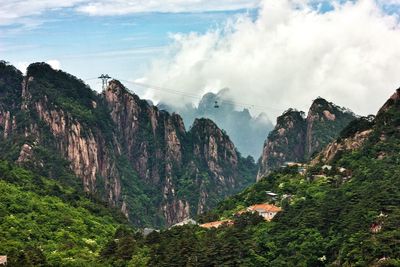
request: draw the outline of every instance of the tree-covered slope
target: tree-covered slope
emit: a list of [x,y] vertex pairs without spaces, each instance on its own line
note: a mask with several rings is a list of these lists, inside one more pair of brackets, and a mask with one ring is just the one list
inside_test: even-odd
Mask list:
[[83,192],[61,183],[44,177],[5,161],[0,161],[0,254],[8,256],[8,266],[99,266],[99,252],[113,234],[118,226],[127,224],[122,214],[114,213],[100,202],[86,197]]
[[[400,143],[400,89],[384,106],[373,121],[369,119],[357,119],[342,131],[337,143],[348,142],[349,138],[356,139],[361,131],[370,133],[355,146],[346,146],[328,161],[324,158],[309,165],[305,175],[299,174],[297,167],[289,167],[275,171],[240,193],[220,203],[217,208],[198,219],[203,222],[230,218],[234,220],[234,226],[223,226],[217,229],[204,229],[197,226],[187,226],[151,234],[142,242],[137,251],[147,250],[145,258],[150,266],[256,266],[400,266],[400,167],[399,163]],[[265,222],[253,214],[233,215],[238,211],[250,205],[265,202],[274,203],[282,207],[283,211],[277,214],[271,222]],[[271,191],[279,195],[276,199],[272,199],[265,191]],[[327,164],[332,167],[323,166]]]

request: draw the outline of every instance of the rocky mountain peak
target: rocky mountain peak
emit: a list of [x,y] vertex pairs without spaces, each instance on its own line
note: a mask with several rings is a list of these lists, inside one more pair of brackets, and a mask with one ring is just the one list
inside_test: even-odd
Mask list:
[[388,111],[390,108],[391,107],[395,105],[400,102],[400,88],[398,88],[393,94],[385,103],[380,109],[377,114],[378,115]]
[[[199,155],[203,154],[206,161],[223,162],[229,163],[236,169],[238,161],[238,156],[234,145],[229,138],[225,132],[218,128],[216,124],[212,121],[208,119],[196,119],[192,127],[189,132],[193,141],[195,148],[194,147],[195,154]],[[206,163],[211,166],[210,162]]]
[[338,106],[322,98],[317,98],[312,104],[308,113],[307,120],[306,151],[306,160],[310,159],[314,154],[322,149],[326,145],[338,137],[338,135],[343,128],[356,117],[352,112],[344,108]]
[[80,185],[88,194],[92,194],[118,209],[136,225],[161,226],[170,225],[210,208],[222,198],[243,188],[251,178],[248,171],[241,172],[238,162],[242,160],[228,136],[211,120],[203,119],[196,121],[191,130],[187,133],[183,120],[178,114],[162,111],[129,91],[123,84],[113,79],[101,94],[90,89],[84,82],[65,72],[53,69],[46,63],[34,63],[29,66],[27,80],[11,65],[0,62],[0,156],[9,160],[17,160],[18,164],[30,166],[42,174]]
[[260,168],[257,177],[258,180],[262,178],[264,174],[269,172],[270,170],[278,168],[288,161],[294,161],[298,162],[304,160],[306,127],[306,121],[304,117],[304,112],[298,111],[290,108],[277,118],[277,123],[273,131],[270,132],[266,141],[265,142],[263,152],[260,161]]
[[[265,135],[273,128],[272,124],[268,117],[265,113],[257,117],[253,117],[249,109],[245,107],[237,106],[233,100],[229,89],[225,88],[216,93],[209,92],[204,95],[200,101],[198,107],[188,104],[183,107],[177,107],[173,105],[168,105],[164,103],[159,103],[158,107],[165,110],[178,112],[183,118],[187,127],[193,124],[196,118],[208,118],[215,122],[220,128],[225,130],[240,152],[244,155],[250,155],[255,158],[259,157],[261,151],[261,147],[265,139]],[[217,106],[215,105],[215,101],[217,101]]]
[[118,95],[124,94],[128,92],[124,85],[118,80],[114,79],[110,80],[112,81],[109,81],[108,85],[105,90],[106,91],[110,91]]
[[353,113],[330,102],[322,98],[317,98],[312,103],[305,119],[304,112],[291,109],[287,110],[277,119],[277,123],[273,131],[269,134],[264,146],[263,152],[261,158],[258,179],[259,179],[272,170],[278,168],[288,161],[303,162],[308,160],[317,152],[330,142],[338,137],[341,130],[351,121],[356,117]]
[[[385,142],[388,138],[389,135],[395,134],[398,132],[399,126],[398,118],[400,114],[400,87],[394,93],[379,110],[376,116],[372,115],[365,117],[360,117],[354,120],[345,127],[341,132],[339,138],[330,143],[313,159],[312,164],[316,164],[321,162],[326,163],[331,163],[339,156],[345,152],[356,150],[362,147],[371,136],[376,135],[372,142]],[[380,153],[378,150],[377,155],[378,160],[384,158],[386,153]]]
[[191,128],[193,132],[194,131],[198,131],[216,132],[222,132],[218,127],[212,120],[205,118],[196,118]]
[[292,127],[293,122],[304,121],[305,117],[305,113],[301,111],[295,110],[297,109],[287,109],[282,115],[277,118],[277,125],[284,127],[285,125],[289,127]]

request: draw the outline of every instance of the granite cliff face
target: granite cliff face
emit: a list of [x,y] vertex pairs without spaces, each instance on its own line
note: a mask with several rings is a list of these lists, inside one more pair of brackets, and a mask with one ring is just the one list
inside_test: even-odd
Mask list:
[[355,115],[351,112],[335,105],[321,98],[317,98],[312,104],[306,118],[303,112],[290,109],[277,119],[277,124],[272,132],[269,134],[264,146],[260,161],[260,168],[256,179],[259,180],[269,172],[281,166],[286,162],[304,162],[312,158],[318,152],[322,150],[325,146],[338,137],[342,129],[350,122],[355,119]]
[[38,63],[30,65],[26,78],[13,67],[1,61],[0,66],[0,130],[1,142],[0,157],[14,160],[57,179],[63,179],[67,182],[80,183],[83,190],[117,208],[135,224],[154,226],[170,225],[212,207],[220,199],[241,189],[250,182],[250,175],[241,175],[243,171],[243,162],[229,138],[211,120],[197,120],[187,133],[183,121],[179,115],[162,111],[131,93],[119,81],[111,81],[106,90],[100,94],[95,93],[81,81],[72,76],[61,71],[56,71],[46,64]]
[[306,137],[306,133],[307,127],[304,112],[290,109],[277,118],[277,123],[274,130],[269,133],[268,138],[265,142],[262,155],[260,161],[260,167],[257,178],[258,179],[262,178],[262,176],[271,170],[279,167],[284,164],[284,162],[294,161],[296,162],[303,161],[305,153]]
[[[341,156],[345,152],[357,150],[363,147],[365,143],[369,140],[374,143],[387,142],[390,136],[398,134],[400,128],[398,119],[400,107],[400,87],[385,103],[379,110],[375,117],[373,114],[366,117],[361,117],[354,120],[346,127],[341,132],[339,138],[338,138],[326,146],[311,162],[312,166],[322,162],[324,164],[331,164]],[[386,152],[381,152],[376,149],[376,159],[381,160],[387,156]]]
[[306,120],[307,125],[305,159],[307,160],[311,158],[316,152],[318,152],[333,140],[337,138],[342,129],[348,125],[351,121],[355,119],[355,116],[352,112],[337,106],[319,97],[318,99],[314,100],[309,110]]
[[314,165],[320,162],[326,163],[330,163],[342,153],[346,151],[350,151],[354,150],[359,149],[370,136],[372,129],[366,129],[368,130],[358,131],[352,136],[345,138],[336,140],[329,144],[311,161],[311,165]]

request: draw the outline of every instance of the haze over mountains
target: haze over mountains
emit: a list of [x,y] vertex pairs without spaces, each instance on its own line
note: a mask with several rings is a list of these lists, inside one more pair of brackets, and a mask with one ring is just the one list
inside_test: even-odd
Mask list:
[[268,116],[264,113],[260,113],[257,117],[253,117],[247,108],[238,107],[229,94],[229,89],[225,88],[215,94],[210,92],[204,95],[200,101],[197,107],[192,104],[186,104],[184,107],[168,105],[161,102],[157,106],[161,109],[179,113],[182,117],[187,127],[191,126],[196,118],[208,118],[214,121],[221,129],[225,130],[243,156],[251,155],[256,161],[260,157],[262,150],[260,149],[267,135],[273,127],[273,125]]

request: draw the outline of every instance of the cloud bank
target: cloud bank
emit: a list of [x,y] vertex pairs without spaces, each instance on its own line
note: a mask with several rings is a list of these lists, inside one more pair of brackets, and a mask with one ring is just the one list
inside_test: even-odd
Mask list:
[[41,23],[34,17],[36,17],[47,11],[73,7],[80,3],[87,2],[84,0],[4,0],[0,2],[0,25],[22,24],[23,25],[36,25]]
[[[274,0],[265,0],[255,20],[243,15],[236,20],[228,22],[224,28],[213,30],[203,34],[174,35],[169,55],[154,62],[142,81],[152,84],[184,91],[188,94],[198,94],[230,87],[234,100],[261,106],[273,118],[289,107],[306,110],[313,99],[319,96],[352,109],[359,114],[375,113],[392,92],[400,86],[400,30],[398,17],[384,12],[382,7],[386,4],[394,4],[394,0],[378,3],[372,0],[362,0],[354,2],[335,3],[331,11],[322,11],[304,1]],[[158,91],[149,91],[147,95],[175,105],[180,105],[194,100]],[[252,109],[255,113],[261,110]]]
[[212,0],[123,0],[4,0],[0,2],[0,25],[9,25],[18,24],[26,26],[36,26],[42,22],[45,12],[58,11],[62,13],[68,8],[68,11],[93,16],[108,16],[123,15],[147,12],[194,12],[217,11],[225,11],[252,8],[256,8],[261,0],[220,0],[218,1]]
[[123,0],[99,0],[95,1],[91,1],[78,7],[77,10],[86,14],[99,16],[110,15],[121,15],[146,12],[193,12],[216,11],[239,10],[237,9],[253,8],[257,7],[260,0],[221,0],[217,1],[213,0],[165,0],[153,1],[133,0],[129,1]]

